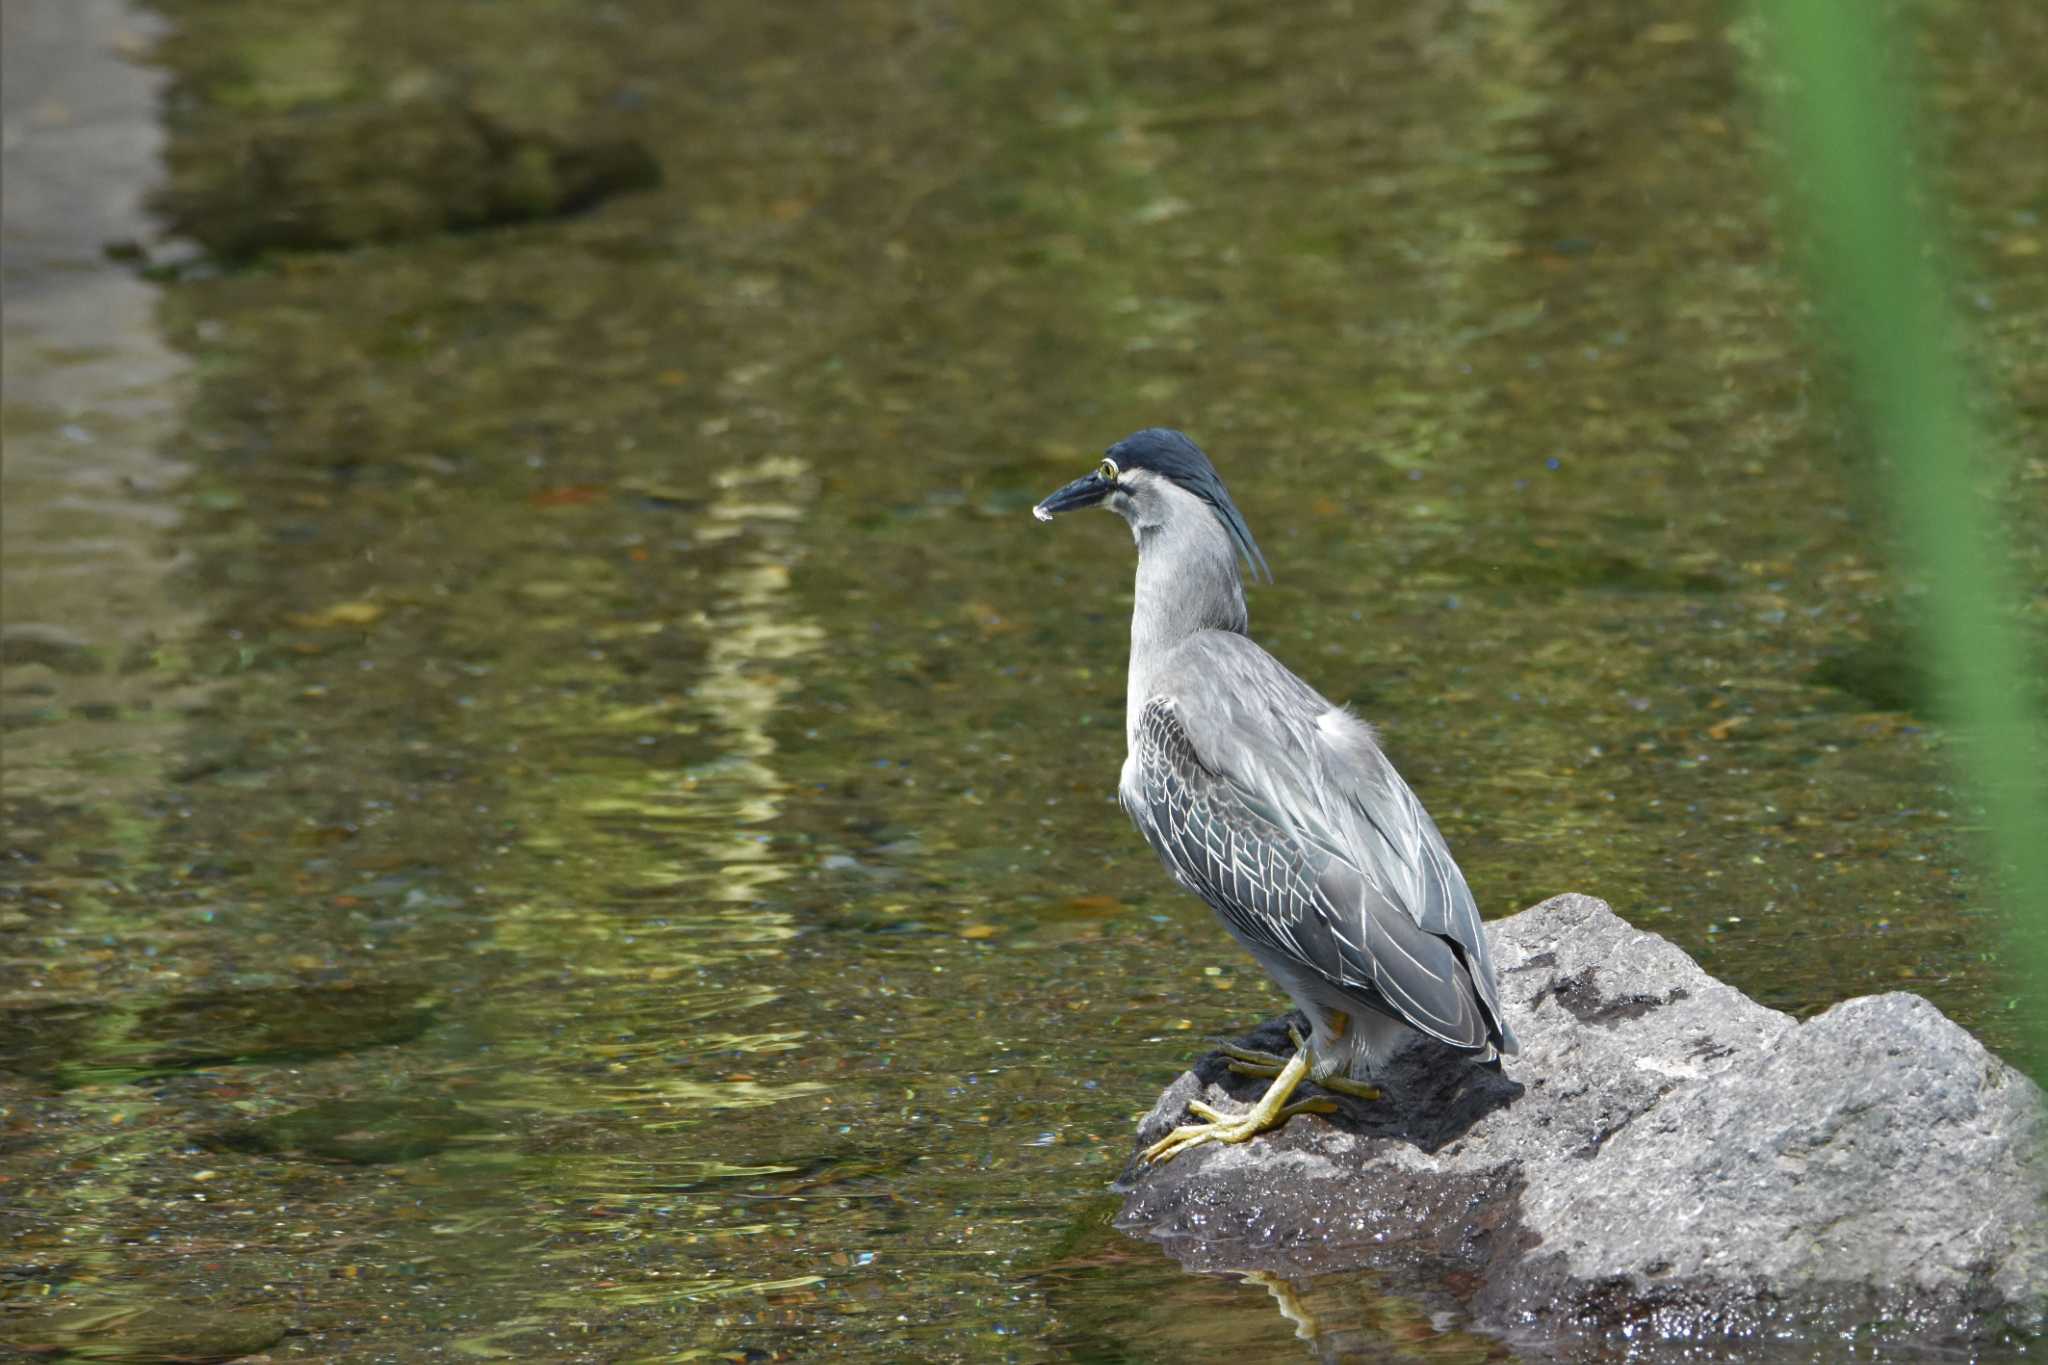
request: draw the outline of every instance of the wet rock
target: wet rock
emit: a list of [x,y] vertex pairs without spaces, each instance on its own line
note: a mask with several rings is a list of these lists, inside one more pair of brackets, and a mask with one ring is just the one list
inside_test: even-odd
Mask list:
[[[1599,1338],[1627,1327],[1633,1348],[1761,1332],[1801,1342],[1859,1330],[1914,1343],[1995,1341],[2004,1331],[2048,1327],[2048,1218],[2043,1217],[2041,1092],[1923,999],[1903,993],[1854,999],[1801,1024],[1713,979],[1672,943],[1630,927],[1597,899],[1564,895],[1491,926],[1504,1001],[1524,1049],[1498,1073],[1420,1039],[1379,1076],[1387,1099],[1293,1120],[1283,1131],[1238,1148],[1201,1147],[1158,1167],[1126,1169],[1121,1225],[1157,1238],[1190,1267],[1308,1274],[1367,1267],[1455,1284],[1476,1322],[1522,1337]],[[1181,1120],[1189,1097],[1248,1101],[1265,1082],[1233,1076],[1214,1053],[1173,1085],[1139,1128],[1141,1148]],[[1285,1049],[1279,1020],[1248,1041]]]
[[265,1350],[283,1338],[290,1324],[282,1315],[256,1309],[215,1309],[166,1303],[83,1311],[17,1324],[21,1331],[16,1343],[32,1354],[109,1361],[144,1362],[212,1362],[233,1360]]
[[442,1150],[460,1135],[484,1128],[484,1120],[443,1099],[375,1098],[336,1100],[250,1122],[232,1124],[197,1135],[196,1142],[211,1150],[267,1155],[292,1154],[361,1166],[425,1158]]
[[641,144],[600,131],[553,133],[516,129],[455,99],[436,99],[387,104],[356,104],[210,119],[171,144],[171,181],[152,201],[174,232],[197,241],[219,256],[237,260],[272,250],[334,249],[512,224],[576,213],[614,196],[660,183],[660,166]]

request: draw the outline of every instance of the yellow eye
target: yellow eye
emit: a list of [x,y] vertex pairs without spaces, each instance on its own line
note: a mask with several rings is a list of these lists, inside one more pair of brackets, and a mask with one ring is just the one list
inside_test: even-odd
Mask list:
[[1120,471],[1114,459],[1104,458],[1098,469],[1098,476],[1107,481],[1113,483],[1118,480]]

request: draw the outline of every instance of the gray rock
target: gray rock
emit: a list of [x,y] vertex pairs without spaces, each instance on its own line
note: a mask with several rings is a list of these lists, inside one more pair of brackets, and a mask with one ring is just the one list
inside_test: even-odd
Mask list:
[[[1497,1072],[1420,1038],[1377,1077],[1387,1097],[1305,1117],[1241,1147],[1199,1147],[1157,1167],[1128,1166],[1121,1226],[1158,1238],[1190,1268],[1252,1270],[1298,1277],[1362,1268],[1475,1324],[1523,1340],[1596,1342],[1626,1326],[1630,1347],[1760,1336],[1787,1345],[1860,1339],[1980,1347],[2048,1326],[2048,1217],[2043,1217],[2042,1092],[1924,1000],[1904,993],[1849,1000],[1802,1024],[1711,978],[1674,944],[1629,926],[1598,899],[1567,894],[1491,925],[1504,1002],[1523,1051]],[[1227,1110],[1255,1098],[1266,1082],[1233,1075],[1214,1053],[1170,1087],[1139,1128],[1139,1149],[1185,1119],[1186,1100],[1200,1093]],[[1285,1052],[1284,1020],[1245,1041]]]

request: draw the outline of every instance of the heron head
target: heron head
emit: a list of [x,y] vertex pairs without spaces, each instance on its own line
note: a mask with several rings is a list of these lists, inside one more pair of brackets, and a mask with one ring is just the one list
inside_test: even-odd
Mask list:
[[1040,521],[1049,521],[1059,513],[1103,504],[1135,527],[1161,524],[1181,501],[1164,491],[1170,488],[1195,496],[1215,515],[1256,575],[1263,574],[1270,582],[1270,571],[1245,522],[1210,460],[1183,432],[1167,428],[1149,428],[1134,433],[1109,448],[1095,470],[1048,495],[1031,510]]

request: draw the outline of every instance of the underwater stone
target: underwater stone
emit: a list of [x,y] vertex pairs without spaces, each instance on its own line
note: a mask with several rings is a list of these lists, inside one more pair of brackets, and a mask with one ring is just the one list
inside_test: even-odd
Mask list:
[[136,1304],[72,1312],[40,1321],[33,1319],[16,1322],[14,1342],[31,1355],[84,1359],[130,1361],[223,1362],[253,1355],[283,1340],[289,1325],[284,1315],[259,1309],[221,1309],[168,1303],[151,1305]]
[[[1377,1076],[1387,1098],[1308,1116],[1241,1147],[1199,1147],[1157,1167],[1126,1168],[1121,1226],[1158,1239],[1189,1268],[1308,1275],[1367,1268],[1451,1286],[1476,1325],[1515,1335],[1594,1341],[1627,1327],[1632,1349],[1749,1337],[1819,1342],[1849,1331],[1917,1345],[1978,1345],[2048,1324],[2048,1219],[2042,1215],[2042,1092],[1924,999],[1903,993],[1852,999],[1802,1023],[1713,979],[1673,943],[1631,927],[1596,898],[1567,894],[1490,925],[1505,1008],[1523,1047],[1498,1073],[1421,1037]],[[1233,1075],[1214,1053],[1173,1084],[1138,1128],[1137,1151],[1183,1120],[1186,1101],[1200,1094],[1227,1108],[1254,1099],[1265,1081]],[[1285,1051],[1284,1019],[1245,1039],[1248,1046]]]
[[207,1149],[263,1155],[291,1154],[355,1165],[366,1165],[422,1159],[440,1152],[461,1135],[487,1127],[485,1121],[445,1099],[382,1097],[336,1100],[256,1120],[234,1123],[196,1135],[194,1141]]
[[419,100],[392,104],[348,105],[257,116],[241,111],[193,116],[171,147],[169,184],[153,196],[153,205],[176,234],[196,240],[221,258],[242,259],[265,251],[335,249],[502,226],[577,213],[618,195],[660,184],[661,167],[643,145],[598,126],[557,130],[516,129],[458,101]]
[[[433,1020],[438,1005],[420,986],[394,982],[225,989],[178,996],[138,1008],[127,1018],[122,1010],[102,1009],[90,1030],[72,1025],[76,1050],[52,1067],[59,1079],[72,1084],[110,1079],[126,1073],[160,1073],[227,1064],[309,1059],[409,1041],[424,1032]],[[49,1066],[49,1047],[32,1057]]]

